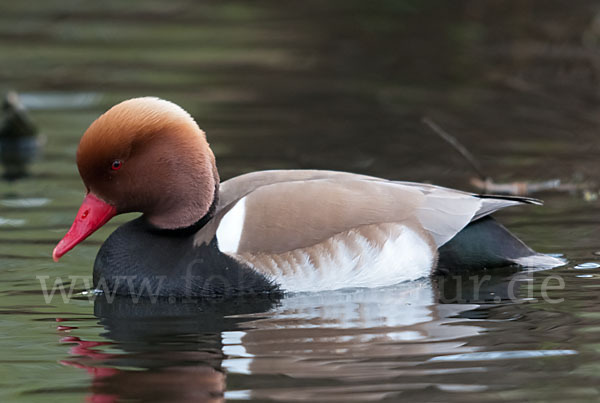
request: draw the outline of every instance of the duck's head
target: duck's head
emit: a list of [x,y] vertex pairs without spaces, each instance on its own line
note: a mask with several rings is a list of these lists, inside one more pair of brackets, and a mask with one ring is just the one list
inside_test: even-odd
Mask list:
[[156,227],[167,229],[186,227],[195,223],[207,214],[214,200],[219,181],[214,156],[206,140],[204,133],[189,114],[180,107],[170,102],[156,98],[147,97],[128,100],[114,106],[92,123],[82,137],[77,152],[77,165],[87,193],[70,229],[54,250],[53,257],[55,261],[103,225],[116,214],[131,212],[142,212],[148,221]]

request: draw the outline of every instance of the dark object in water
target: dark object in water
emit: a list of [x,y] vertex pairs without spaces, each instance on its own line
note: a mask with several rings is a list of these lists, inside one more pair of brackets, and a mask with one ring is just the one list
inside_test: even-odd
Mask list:
[[11,180],[18,179],[28,175],[27,166],[37,156],[40,144],[37,136],[38,130],[29,117],[24,106],[20,102],[17,93],[13,92],[8,92],[5,96],[2,106],[3,118],[0,124],[0,161],[4,167],[4,178]]

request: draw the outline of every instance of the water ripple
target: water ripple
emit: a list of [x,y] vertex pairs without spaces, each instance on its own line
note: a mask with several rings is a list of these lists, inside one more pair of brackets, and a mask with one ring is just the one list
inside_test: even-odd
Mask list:
[[0,205],[13,208],[17,207],[18,208],[31,208],[40,207],[46,205],[51,201],[47,198],[21,198],[19,199],[6,199],[0,200]]
[[465,362],[470,361],[507,360],[512,359],[547,357],[573,355],[579,354],[574,350],[517,350],[513,351],[503,351],[477,352],[433,357],[427,361],[443,362],[454,361],[461,361]]

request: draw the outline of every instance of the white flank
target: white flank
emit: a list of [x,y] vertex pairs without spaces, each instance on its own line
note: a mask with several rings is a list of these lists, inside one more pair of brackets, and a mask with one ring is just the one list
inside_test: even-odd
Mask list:
[[216,232],[217,240],[220,250],[225,253],[237,253],[243,229],[246,211],[245,202],[245,198],[241,198],[236,204],[222,219]]
[[[386,286],[430,276],[434,259],[434,253],[428,243],[410,228],[397,224],[395,230],[389,232],[389,238],[380,246],[356,231],[336,235],[322,244],[305,249],[298,249],[286,255],[276,255],[263,267],[253,265],[253,257],[245,255],[242,259],[275,282],[285,291],[294,292],[311,292],[356,287],[375,287]],[[319,253],[318,265],[310,258],[315,252]]]

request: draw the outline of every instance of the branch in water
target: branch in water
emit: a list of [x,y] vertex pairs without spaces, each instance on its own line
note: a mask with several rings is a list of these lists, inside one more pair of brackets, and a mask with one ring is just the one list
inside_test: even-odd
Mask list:
[[584,192],[584,198],[588,198],[585,193],[590,192],[591,184],[586,184],[562,183],[560,179],[555,179],[537,182],[522,181],[505,183],[496,183],[491,179],[482,180],[475,177],[470,180],[471,184],[482,192],[486,192],[499,194],[516,195],[529,195],[545,191],[572,192],[582,191]]
[[589,184],[561,183],[561,179],[555,179],[537,182],[523,181],[504,183],[495,183],[492,178],[485,174],[481,166],[472,154],[453,136],[443,129],[428,117],[423,117],[422,122],[426,125],[437,135],[452,146],[461,156],[463,156],[479,177],[472,178],[470,183],[482,193],[489,193],[511,195],[529,195],[545,191],[572,192],[582,191],[586,200],[594,200],[598,197],[598,193],[590,190],[595,185]]
[[462,155],[476,172],[482,180],[487,180],[488,176],[484,174],[483,170],[478,162],[472,154],[453,136],[444,130],[434,122],[428,117],[423,117],[422,122],[426,125],[436,134],[451,145],[454,149]]

